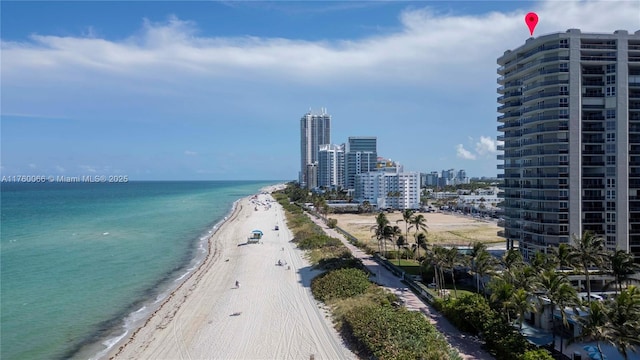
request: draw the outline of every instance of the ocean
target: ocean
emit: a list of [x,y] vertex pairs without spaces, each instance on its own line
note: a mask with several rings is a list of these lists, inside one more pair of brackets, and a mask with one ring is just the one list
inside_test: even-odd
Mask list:
[[22,359],[94,359],[108,345],[113,343],[139,320],[145,317],[154,303],[160,301],[204,256],[206,238],[229,213],[236,200],[258,192],[260,188],[277,183],[261,181],[223,181],[94,183],[47,183],[41,184],[1,183],[0,266],[0,358],[5,360]]

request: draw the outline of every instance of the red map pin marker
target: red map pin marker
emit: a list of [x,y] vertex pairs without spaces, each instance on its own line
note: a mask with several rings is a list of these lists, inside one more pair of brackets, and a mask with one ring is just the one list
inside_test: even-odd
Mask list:
[[535,12],[531,12],[525,15],[525,22],[530,30],[530,34],[533,35],[534,30],[538,22],[538,16]]

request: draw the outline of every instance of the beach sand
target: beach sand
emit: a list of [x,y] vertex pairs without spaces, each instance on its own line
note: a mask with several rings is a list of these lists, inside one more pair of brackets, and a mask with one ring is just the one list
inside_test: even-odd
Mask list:
[[[317,274],[303,257],[303,253],[288,241],[293,237],[286,225],[282,208],[269,195],[261,194],[256,197],[262,205],[249,198],[242,199],[231,216],[209,240],[210,253],[200,267],[177,289],[171,294],[144,324],[113,349],[107,358],[122,359],[352,359],[358,358],[346,348],[333,326],[328,315],[313,298],[310,291],[310,280]],[[247,238],[255,228],[265,233],[260,244],[246,244]],[[286,262],[284,266],[277,266],[278,260]],[[235,280],[241,284],[236,289]],[[273,230],[277,224],[281,230]]]

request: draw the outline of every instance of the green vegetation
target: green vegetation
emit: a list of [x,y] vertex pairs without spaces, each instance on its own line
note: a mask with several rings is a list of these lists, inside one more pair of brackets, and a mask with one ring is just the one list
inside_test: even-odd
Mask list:
[[373,284],[369,281],[367,274],[361,270],[353,268],[344,268],[325,273],[314,278],[311,284],[311,289],[315,298],[324,302],[334,299],[341,299],[362,294]]
[[[294,233],[294,241],[300,248],[308,251],[312,262],[318,267],[327,271],[312,280],[311,289],[315,298],[330,305],[336,326],[346,340],[364,357],[382,359],[427,359],[431,360],[460,359],[456,351],[449,346],[446,341],[420,312],[409,312],[403,307],[398,306],[397,297],[384,289],[371,283],[360,261],[354,258],[339,240],[325,235],[302,211],[300,207],[289,202],[295,198],[301,198],[302,192],[290,190],[273,195],[285,209],[288,225]],[[402,233],[397,226],[389,226],[387,221],[380,229],[379,235],[381,239],[396,239]],[[419,269],[415,262],[407,261],[408,265]]]
[[491,308],[488,301],[480,295],[476,294],[465,296],[456,299],[448,298],[444,300],[439,299],[433,304],[437,309],[445,314],[446,317],[459,329],[474,335],[478,335],[482,334],[482,338],[485,342],[486,349],[499,360],[507,360],[516,359],[524,354],[525,351],[532,350],[532,345],[514,328],[501,317],[500,313]]

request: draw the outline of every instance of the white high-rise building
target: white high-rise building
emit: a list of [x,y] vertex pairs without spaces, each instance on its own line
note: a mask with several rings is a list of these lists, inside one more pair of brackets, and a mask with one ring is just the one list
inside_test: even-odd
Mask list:
[[377,164],[377,138],[368,136],[354,136],[348,138],[345,148],[345,189],[355,189],[356,178],[358,174],[375,171]]
[[345,159],[344,144],[338,145],[326,144],[320,146],[318,166],[318,186],[327,189],[340,189],[344,187],[344,167]]
[[317,184],[317,179],[309,179],[308,170],[313,168],[308,167],[309,164],[318,164],[319,149],[321,145],[331,143],[330,131],[331,127],[331,116],[326,113],[326,109],[323,108],[319,114],[315,114],[310,111],[303,116],[300,121],[300,132],[301,158],[299,180],[302,187],[312,188],[309,184]]
[[374,171],[376,172],[361,173],[356,176],[355,200],[361,202],[366,201],[380,209],[418,209],[420,206],[420,174],[416,172],[392,172]]
[[504,141],[504,154],[498,156],[504,184],[505,236],[509,248],[516,242],[526,259],[538,251],[547,251],[548,247],[570,242],[573,234],[580,236],[588,230],[605,239],[607,248],[629,251],[640,259],[640,31],[630,34],[622,29],[610,34],[591,34],[572,29],[564,33],[557,33],[529,39],[517,49],[507,51],[498,60],[499,104],[498,131],[504,133],[497,138]]

